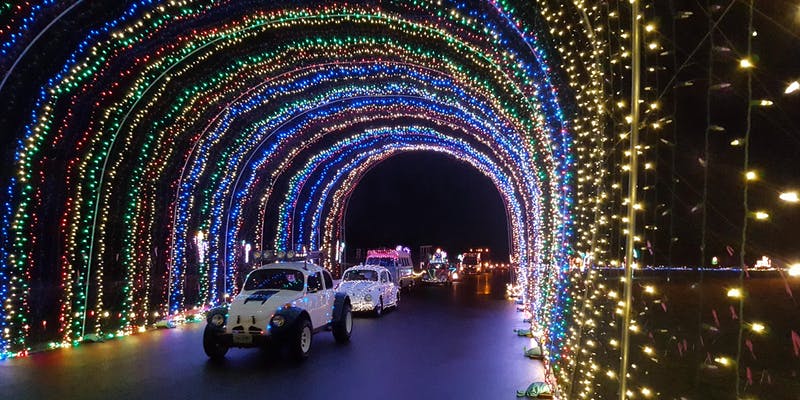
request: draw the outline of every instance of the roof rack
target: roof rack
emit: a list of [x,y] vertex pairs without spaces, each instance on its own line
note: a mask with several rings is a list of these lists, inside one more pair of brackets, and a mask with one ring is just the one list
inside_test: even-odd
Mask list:
[[287,251],[270,249],[261,251],[257,250],[253,252],[254,260],[259,260],[263,263],[282,262],[306,261],[319,260],[322,254],[320,251],[304,252],[296,252],[291,250]]

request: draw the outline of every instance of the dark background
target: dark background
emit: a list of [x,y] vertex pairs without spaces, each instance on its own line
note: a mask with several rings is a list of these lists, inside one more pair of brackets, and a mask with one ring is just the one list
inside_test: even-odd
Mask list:
[[394,247],[398,244],[409,247],[418,263],[417,253],[421,245],[440,247],[449,254],[451,261],[460,253],[471,247],[490,248],[493,261],[508,262],[508,222],[503,201],[493,183],[470,165],[437,153],[405,153],[390,158],[370,170],[353,192],[345,218],[345,232],[349,259],[355,262],[356,248]]

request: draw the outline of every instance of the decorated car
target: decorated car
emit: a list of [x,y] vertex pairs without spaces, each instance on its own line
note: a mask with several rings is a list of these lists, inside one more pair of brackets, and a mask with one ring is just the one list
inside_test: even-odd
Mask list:
[[486,272],[487,269],[490,252],[488,248],[480,248],[474,249],[473,248],[459,256],[460,265],[458,270],[464,274],[477,274],[482,272]]
[[422,283],[433,284],[452,284],[452,282],[460,278],[455,266],[449,263],[447,253],[439,248],[437,248],[435,252],[429,256],[425,270],[422,279]]
[[391,274],[387,268],[374,265],[360,265],[349,268],[343,272],[342,279],[337,288],[340,292],[346,292],[350,299],[353,311],[372,311],[376,316],[380,316],[387,307],[397,307],[399,302],[399,288],[392,280]]
[[337,342],[349,342],[352,330],[352,316],[350,299],[346,293],[335,291],[331,274],[326,270],[308,261],[274,262],[261,266],[248,274],[241,291],[228,306],[213,309],[207,313],[207,323],[203,337],[203,347],[206,354],[213,359],[223,358],[230,347],[248,348],[265,346],[272,343],[287,347],[291,355],[298,360],[306,359],[310,353],[313,334],[330,329]]

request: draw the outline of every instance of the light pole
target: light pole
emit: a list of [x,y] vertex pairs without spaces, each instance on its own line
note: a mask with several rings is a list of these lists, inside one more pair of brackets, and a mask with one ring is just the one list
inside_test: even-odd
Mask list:
[[632,72],[630,155],[630,164],[628,184],[628,205],[627,209],[628,227],[628,234],[626,242],[626,254],[624,292],[625,298],[624,302],[622,342],[622,352],[620,374],[620,389],[619,396],[620,400],[625,400],[627,395],[627,376],[630,347],[630,324],[632,300],[632,285],[634,262],[635,231],[636,225],[636,211],[638,176],[639,111],[641,63],[640,34],[638,18],[640,5],[638,0],[631,0],[632,40]]

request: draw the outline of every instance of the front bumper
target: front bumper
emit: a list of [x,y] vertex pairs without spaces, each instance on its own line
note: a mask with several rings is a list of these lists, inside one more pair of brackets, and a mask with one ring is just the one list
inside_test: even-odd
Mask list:
[[262,347],[277,341],[282,341],[291,337],[291,333],[297,331],[293,324],[288,324],[278,328],[271,327],[268,330],[258,333],[242,331],[236,331],[229,333],[222,330],[212,333],[216,339],[226,346],[231,347],[247,348]]
[[446,284],[450,282],[452,282],[452,280],[448,279],[433,279],[427,278],[429,279],[423,279],[422,282],[426,284]]
[[351,296],[351,301],[352,311],[357,312],[374,311],[377,305],[376,304],[372,302],[362,301],[358,302],[352,301],[353,296],[352,298]]
[[215,334],[216,338],[223,344],[228,347],[250,348],[257,347],[264,347],[276,339],[273,335],[256,334],[246,333],[229,333],[221,332]]
[[252,326],[244,330],[242,326],[234,326],[231,330],[231,332],[227,332],[225,328],[214,328],[209,325],[207,327],[207,334],[213,335],[214,339],[228,347],[250,348],[267,346],[270,342],[280,341],[292,337],[292,333],[296,332],[296,318],[287,314],[287,320],[285,324],[279,327],[270,325],[264,330]]

